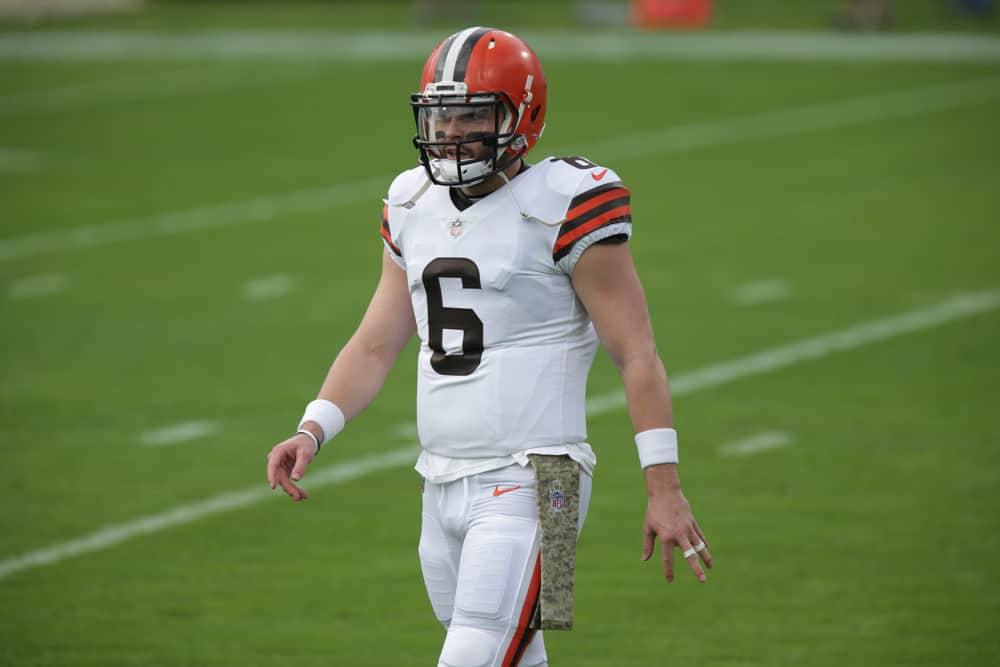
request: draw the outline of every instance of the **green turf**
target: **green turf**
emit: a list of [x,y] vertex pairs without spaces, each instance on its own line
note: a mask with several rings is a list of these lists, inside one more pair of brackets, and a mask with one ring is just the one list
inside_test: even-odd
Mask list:
[[[0,63],[0,147],[41,154],[33,170],[0,172],[1,240],[45,237],[65,244],[80,227],[112,223],[147,234],[87,248],[54,247],[0,260],[0,319],[3,323],[0,429],[9,475],[0,489],[0,561],[225,492],[263,486],[264,453],[289,430],[365,307],[378,272],[381,182],[414,163],[408,105],[420,63],[202,62]],[[685,574],[667,587],[657,563],[639,563],[643,488],[624,410],[591,418],[589,434],[601,460],[580,550],[576,631],[547,637],[552,665],[994,665],[998,660],[1000,467],[995,422],[1000,315],[994,311],[676,398],[685,487],[718,561],[704,587]],[[974,64],[574,63],[547,64],[552,108],[537,157],[572,149],[616,169],[633,191],[636,261],[643,276],[663,358],[674,377],[721,361],[946,300],[956,294],[998,288],[1000,94],[991,101],[816,130],[728,140],[689,150],[616,158],[616,138],[710,121],[737,123],[751,115],[975,80],[995,87],[1000,67]],[[419,481],[404,465],[316,491],[302,506],[279,498],[0,578],[0,665],[432,665],[442,637],[422,590],[416,556]],[[396,427],[413,421],[414,348],[410,345],[377,401],[316,461],[317,470],[408,444]],[[200,209],[207,220],[231,216],[217,206],[261,196],[286,205],[292,193],[341,184],[355,188],[343,202],[281,210],[270,220],[171,234],[153,232],[159,214]],[[143,431],[192,420],[219,420],[221,435],[159,448],[139,446]],[[719,446],[767,431],[788,432],[795,445],[743,458],[720,458]],[[733,287],[765,279],[784,279],[792,290],[786,300],[746,307],[730,302]],[[280,299],[248,301],[242,292],[248,280],[291,275],[295,288]],[[17,281],[45,274],[66,275],[65,291],[28,298],[11,294]],[[603,355],[590,375],[592,395],[621,386]],[[138,27],[178,26],[155,12]]]

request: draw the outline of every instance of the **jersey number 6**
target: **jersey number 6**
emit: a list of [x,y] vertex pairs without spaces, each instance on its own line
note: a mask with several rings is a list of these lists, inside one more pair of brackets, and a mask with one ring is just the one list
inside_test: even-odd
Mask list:
[[[472,309],[443,307],[440,278],[461,278],[463,289],[482,289],[478,266],[467,258],[439,258],[429,262],[421,275],[428,303],[428,344],[433,352],[430,361],[432,368],[441,375],[463,376],[471,374],[481,363],[484,334],[483,323]],[[446,354],[442,343],[443,329],[463,331],[462,354]]]

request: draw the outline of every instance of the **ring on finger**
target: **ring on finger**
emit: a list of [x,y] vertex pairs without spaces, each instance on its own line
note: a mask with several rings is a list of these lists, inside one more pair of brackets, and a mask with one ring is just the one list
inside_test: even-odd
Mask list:
[[688,549],[683,552],[683,556],[686,560],[687,559],[693,556],[697,553],[696,549],[693,547]]
[[694,551],[699,553],[703,551],[707,548],[705,543],[703,541],[699,541],[698,544],[694,545],[693,550],[694,548]]

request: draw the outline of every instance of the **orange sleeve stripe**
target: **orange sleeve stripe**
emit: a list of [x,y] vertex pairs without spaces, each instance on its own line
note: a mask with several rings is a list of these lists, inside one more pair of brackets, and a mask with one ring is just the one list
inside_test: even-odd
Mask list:
[[402,252],[394,243],[390,233],[388,222],[387,220],[383,220],[381,227],[381,236],[390,248],[397,256],[402,257]]
[[389,219],[388,210],[388,206],[386,203],[383,208],[382,215],[382,221],[387,224]]
[[569,222],[583,214],[587,211],[611,200],[621,197],[626,197],[630,195],[629,189],[623,187],[619,187],[605,192],[581,203],[567,212],[565,221]]
[[515,633],[506,652],[501,667],[515,667],[523,652],[526,636],[529,632],[529,624],[538,600],[541,574],[540,570],[541,564],[541,553],[536,560],[528,591],[518,619]]
[[627,204],[609,210],[559,237],[554,245],[553,252],[557,253],[570,245],[580,238],[600,227],[610,221],[620,218],[628,218],[630,215],[630,206]]

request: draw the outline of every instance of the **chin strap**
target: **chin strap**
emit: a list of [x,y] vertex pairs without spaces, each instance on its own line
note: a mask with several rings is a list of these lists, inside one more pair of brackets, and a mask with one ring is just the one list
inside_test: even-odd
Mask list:
[[553,227],[562,225],[566,219],[565,217],[555,222],[546,221],[531,215],[527,214],[521,206],[512,186],[508,178],[504,172],[500,171],[498,174],[506,184],[506,188],[518,209],[523,220],[527,222],[536,222],[544,225]]

